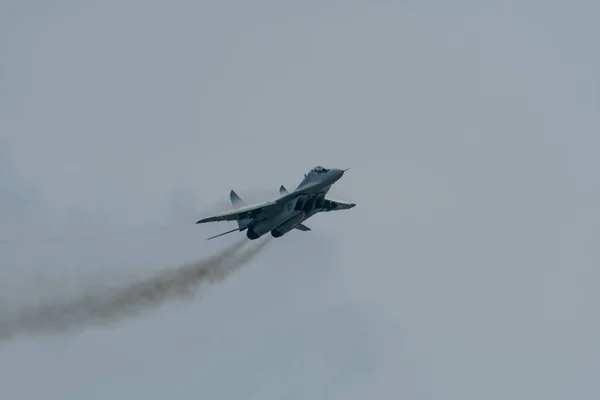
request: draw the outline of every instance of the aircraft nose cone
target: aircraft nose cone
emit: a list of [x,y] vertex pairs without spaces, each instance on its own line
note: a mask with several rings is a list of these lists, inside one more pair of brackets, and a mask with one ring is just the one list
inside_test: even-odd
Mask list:
[[345,170],[339,169],[332,169],[331,172],[332,177],[334,181],[336,181],[340,179],[344,174]]

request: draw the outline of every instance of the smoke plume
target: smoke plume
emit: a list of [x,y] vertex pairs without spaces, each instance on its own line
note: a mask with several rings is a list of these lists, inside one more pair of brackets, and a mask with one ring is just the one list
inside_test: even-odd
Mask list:
[[84,328],[90,325],[112,323],[135,316],[142,312],[157,308],[166,302],[186,299],[193,295],[195,290],[204,283],[213,284],[219,282],[241,267],[255,258],[268,243],[271,238],[267,238],[256,244],[249,244],[250,248],[244,249],[244,245],[249,242],[244,238],[210,258],[183,265],[177,268],[159,273],[149,279],[137,282],[124,287],[81,296],[66,302],[46,301],[41,304],[20,310],[12,317],[5,320],[0,319],[0,340],[8,340],[20,335],[37,335],[45,333],[55,333]]

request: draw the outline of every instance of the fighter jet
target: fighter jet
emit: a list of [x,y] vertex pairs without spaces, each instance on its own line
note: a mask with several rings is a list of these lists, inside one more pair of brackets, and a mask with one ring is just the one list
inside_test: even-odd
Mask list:
[[331,186],[341,178],[348,169],[327,169],[321,166],[316,166],[307,173],[296,189],[290,192],[282,185],[279,190],[280,195],[278,199],[254,205],[247,206],[233,189],[230,193],[230,200],[235,210],[221,214],[198,220],[197,224],[209,222],[226,221],[237,221],[237,228],[209,238],[208,240],[233,232],[246,230],[247,239],[254,240],[270,232],[273,237],[278,238],[292,230],[307,231],[312,230],[302,223],[317,213],[349,209],[354,207],[355,203],[348,203],[324,198]]

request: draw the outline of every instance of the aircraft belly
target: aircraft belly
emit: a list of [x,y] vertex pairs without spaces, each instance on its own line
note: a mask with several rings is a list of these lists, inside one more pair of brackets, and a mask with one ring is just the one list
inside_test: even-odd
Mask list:
[[306,213],[304,220],[305,218],[305,220],[311,217],[317,213],[319,211],[315,209],[311,210],[310,212]]
[[291,218],[300,213],[301,212],[295,211],[289,211],[285,210],[269,218],[264,219],[251,226],[252,231],[256,236],[261,236],[271,231]]
[[290,231],[309,217],[318,212],[325,194],[329,189],[329,185],[324,187],[321,185],[314,185],[309,187],[304,188],[300,191],[295,193],[291,193],[285,196],[294,196],[286,202],[282,202],[282,207],[278,210],[271,209],[271,213],[265,214],[258,218],[249,227],[248,235],[257,238],[271,231],[273,236],[278,237]]
[[305,215],[307,214],[303,211],[292,217],[272,230],[273,236],[278,237],[294,229],[297,225],[301,223],[306,219]]

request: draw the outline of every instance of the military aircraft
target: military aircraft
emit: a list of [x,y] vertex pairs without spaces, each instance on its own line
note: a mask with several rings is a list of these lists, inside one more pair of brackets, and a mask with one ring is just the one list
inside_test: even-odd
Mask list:
[[277,238],[282,236],[293,229],[304,231],[312,230],[302,223],[317,213],[350,209],[356,204],[324,199],[327,193],[332,185],[339,180],[348,169],[327,169],[321,166],[316,166],[307,173],[296,189],[289,193],[282,184],[279,190],[280,195],[278,199],[254,205],[247,206],[233,189],[230,193],[230,200],[235,210],[221,214],[198,220],[197,224],[209,222],[226,221],[237,221],[238,227],[234,229],[206,239],[208,240],[237,231],[247,231],[246,235],[248,239],[255,240],[270,232],[273,237]]

